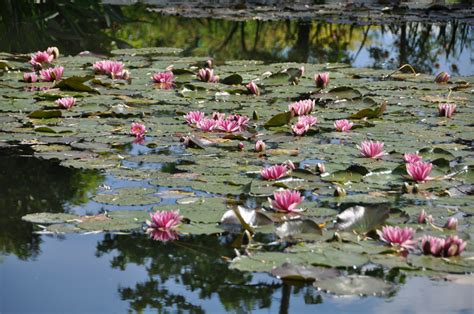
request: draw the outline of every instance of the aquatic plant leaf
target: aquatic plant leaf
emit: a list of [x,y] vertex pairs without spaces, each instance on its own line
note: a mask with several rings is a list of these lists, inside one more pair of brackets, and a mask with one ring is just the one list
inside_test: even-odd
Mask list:
[[361,110],[356,113],[349,116],[349,119],[361,119],[366,118],[371,119],[381,117],[386,110],[387,106],[387,102],[383,102],[380,106],[374,109],[370,108],[366,108]]
[[340,271],[336,269],[330,268],[316,267],[308,265],[297,265],[289,263],[285,263],[278,267],[271,270],[271,274],[276,277],[285,280],[317,281],[336,277],[341,275]]
[[27,116],[30,118],[38,119],[42,119],[57,118],[62,116],[62,114],[61,110],[36,110],[32,112]]
[[342,276],[314,282],[315,287],[324,291],[330,293],[342,296],[348,296],[352,295],[363,296],[365,295],[370,296],[386,296],[395,289],[393,285],[381,279],[373,277],[356,275],[352,275],[348,276]]
[[268,120],[264,125],[265,128],[276,127],[277,127],[285,125],[289,123],[292,117],[292,116],[291,112],[285,112],[277,114]]
[[70,77],[62,80],[55,84],[54,88],[58,88],[61,90],[66,90],[77,91],[95,93],[99,93],[97,90],[89,86],[84,84],[86,82],[94,78],[94,76],[85,76],[81,77],[77,76],[72,76]]
[[219,82],[223,84],[230,85],[238,85],[242,84],[243,79],[241,75],[234,73],[220,80]]
[[283,239],[288,238],[300,238],[298,237],[303,236],[307,239],[312,236],[315,238],[319,238],[323,234],[321,229],[318,224],[314,221],[310,219],[297,219],[293,220],[285,221],[276,228],[275,232],[279,237]]
[[36,224],[58,224],[67,222],[71,220],[77,219],[80,217],[79,216],[71,214],[59,213],[51,213],[43,212],[45,213],[40,213],[28,214],[22,217],[22,220],[30,222]]
[[113,194],[98,194],[92,199],[97,202],[102,203],[114,205],[126,206],[141,205],[146,205],[158,203],[162,200],[158,196],[152,195],[156,192],[154,189],[135,187],[131,187],[129,188],[124,188],[116,189]]
[[375,229],[384,223],[386,219],[388,219],[390,210],[386,207],[371,207],[355,206],[347,209],[342,212],[336,216],[337,222],[335,226],[338,230],[351,231],[355,231],[359,233],[366,233]]

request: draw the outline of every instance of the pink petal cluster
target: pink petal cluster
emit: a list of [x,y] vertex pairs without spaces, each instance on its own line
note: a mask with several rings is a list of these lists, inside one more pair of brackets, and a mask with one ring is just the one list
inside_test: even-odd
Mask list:
[[446,72],[440,72],[435,78],[435,82],[439,84],[446,83],[449,81],[450,77],[450,75]]
[[265,150],[266,146],[266,145],[262,140],[258,140],[255,144],[255,152],[263,152]]
[[54,68],[50,68],[46,69],[40,71],[40,76],[43,82],[50,82],[57,81],[61,80],[64,70],[64,67],[60,66],[55,66]]
[[196,125],[204,118],[205,114],[204,112],[198,111],[190,111],[192,112],[188,112],[184,117],[188,125]]
[[36,70],[41,69],[44,65],[48,65],[51,64],[54,59],[54,55],[50,54],[46,51],[39,51],[31,55],[31,58],[29,62]]
[[100,60],[102,61],[98,61],[93,64],[93,69],[95,73],[108,75],[113,79],[129,79],[129,77],[130,73],[126,70],[123,68],[125,67],[123,63],[118,61],[106,60]]
[[197,75],[196,75],[199,80],[205,82],[209,82],[214,83],[219,81],[219,76],[215,75],[214,74],[212,69],[208,68],[203,68],[198,71]]
[[150,213],[151,221],[145,221],[148,226],[146,233],[149,234],[155,240],[165,241],[177,239],[177,234],[175,230],[180,224],[183,217],[179,215],[179,211],[158,211],[154,213]]
[[164,71],[166,72],[158,72],[154,74],[153,73],[152,79],[155,83],[159,84],[160,88],[165,89],[169,89],[173,87],[174,79],[174,77],[173,72],[169,71]]
[[188,124],[189,125],[198,128],[203,131],[207,132],[216,131],[216,130],[229,133],[240,132],[246,129],[250,118],[236,114],[234,115],[229,115],[226,119],[225,114],[215,112],[212,114],[212,118],[205,118],[205,112],[195,111],[193,112],[189,112],[184,116]]
[[263,179],[271,181],[272,180],[276,180],[281,178],[287,175],[289,169],[288,169],[286,165],[273,165],[275,166],[266,167],[260,171],[260,175],[261,175]]
[[451,118],[455,112],[456,110],[456,106],[455,104],[451,104],[445,103],[447,104],[439,104],[438,106],[438,110],[439,116],[443,116],[449,118]]
[[317,118],[309,115],[305,115],[303,116],[299,116],[297,123],[293,125],[291,127],[294,134],[300,136],[304,135],[308,130],[309,132],[310,127],[316,124],[317,122]]
[[273,193],[273,200],[269,198],[268,200],[272,208],[279,211],[286,212],[300,212],[304,210],[296,208],[304,199],[298,191],[286,190],[280,190]]
[[258,86],[252,81],[246,85],[247,90],[252,94],[257,95],[255,96],[260,96],[260,90]]
[[76,104],[76,99],[73,97],[64,97],[55,101],[56,104],[62,109],[69,109]]
[[425,236],[421,238],[421,249],[423,254],[427,255],[431,255],[437,257],[448,257],[460,255],[465,249],[467,242],[463,240],[457,236],[450,236],[446,239],[436,237],[432,236]]
[[329,73],[327,72],[323,72],[321,73],[316,73],[314,77],[315,81],[316,87],[321,88],[325,88],[328,86],[329,82]]
[[382,157],[385,153],[383,150],[384,144],[383,142],[377,141],[364,141],[359,145],[357,145],[357,149],[358,148],[360,153],[363,157],[372,158],[378,158]]
[[422,156],[421,156],[416,153],[405,153],[403,157],[406,163],[414,163],[418,162],[422,160]]
[[349,132],[353,125],[353,123],[346,119],[340,119],[342,120],[337,120],[334,122],[334,126],[337,131],[342,132]]
[[282,164],[285,165],[286,165],[288,169],[292,170],[296,169],[295,165],[294,164],[291,160],[287,160]]
[[140,123],[135,123],[134,121],[131,125],[130,132],[130,134],[135,136],[138,139],[142,139],[145,137],[146,129],[145,125]]
[[458,225],[458,220],[456,218],[452,217],[449,217],[444,226],[445,229],[454,230],[456,230]]
[[52,55],[54,59],[57,59],[59,56],[59,49],[56,47],[48,47],[46,51],[49,55]]
[[413,240],[414,232],[413,228],[404,227],[406,228],[401,228],[397,226],[394,227],[390,226],[384,226],[381,231],[377,229],[377,234],[379,235],[380,239],[388,244],[392,245],[397,245],[403,248],[408,249],[412,249],[416,246],[416,242]]
[[288,107],[293,116],[299,116],[306,115],[310,114],[313,109],[314,109],[315,104],[315,100],[307,99],[308,100],[303,100],[295,102],[289,105]]
[[423,209],[420,213],[418,219],[418,223],[420,224],[424,224],[428,222],[431,223],[433,222],[433,218],[432,215],[427,215],[426,211]]
[[30,72],[28,73],[24,73],[23,76],[23,81],[29,83],[34,83],[38,81],[38,77],[36,73],[34,72]]
[[423,182],[427,180],[429,180],[429,175],[432,169],[432,165],[431,163],[419,161],[420,162],[411,163],[407,163],[406,166],[407,173],[409,174],[414,181],[419,182]]

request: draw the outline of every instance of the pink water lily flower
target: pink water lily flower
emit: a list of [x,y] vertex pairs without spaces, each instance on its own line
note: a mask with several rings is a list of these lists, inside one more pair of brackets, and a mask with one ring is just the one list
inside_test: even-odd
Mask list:
[[218,129],[224,132],[230,133],[239,132],[241,129],[241,125],[235,120],[225,119],[227,120],[217,120],[218,122],[217,129]]
[[313,116],[309,115],[298,116],[298,121],[299,123],[303,123],[309,125],[310,127],[315,125],[317,122],[317,118]]
[[323,72],[321,73],[316,73],[314,77],[315,81],[316,87],[321,88],[325,88],[328,86],[329,82],[329,73],[327,72]]
[[135,136],[138,139],[142,139],[145,137],[146,129],[145,125],[140,123],[135,123],[134,121],[131,125],[130,132],[130,134]]
[[292,161],[291,160],[287,160],[282,164],[285,165],[288,169],[293,170],[297,169],[296,168],[296,167]]
[[273,209],[284,212],[300,212],[304,210],[300,208],[296,208],[304,199],[298,191],[286,190],[278,190],[273,193],[273,199],[267,198],[270,204]]
[[77,100],[73,97],[63,97],[65,98],[61,98],[55,101],[59,108],[65,109],[69,109],[73,106],[75,105],[76,101]]
[[427,215],[426,211],[423,209],[420,213],[418,219],[418,223],[420,224],[424,224],[428,222],[431,223],[433,222],[433,218],[432,215]]
[[385,153],[383,150],[384,144],[383,142],[377,141],[372,141],[368,140],[370,141],[365,141],[361,142],[361,144],[357,146],[361,155],[368,158],[378,158],[382,157]]
[[219,76],[215,75],[214,74],[213,70],[209,68],[203,68],[198,71],[197,75],[196,75],[199,80],[205,82],[209,82],[214,83],[219,81]]
[[56,47],[48,47],[46,51],[49,55],[52,55],[54,59],[57,59],[59,56],[59,49]]
[[310,127],[307,123],[303,122],[297,122],[296,124],[292,125],[291,130],[292,128],[292,131],[295,135],[300,136],[304,135],[308,130],[309,132]]
[[169,71],[164,71],[166,72],[158,72],[154,74],[153,73],[152,80],[156,83],[173,83],[174,77],[173,72]]
[[46,82],[50,82],[57,81],[61,80],[64,70],[64,67],[60,66],[56,66],[56,67],[43,70],[40,71],[40,74],[42,81]]
[[187,123],[192,126],[192,125],[196,125],[198,123],[204,118],[205,114],[204,112],[198,111],[190,111],[192,112],[188,112],[184,117]]
[[286,165],[273,165],[275,166],[266,167],[260,171],[260,175],[261,175],[263,179],[271,181],[272,180],[276,180],[281,178],[287,175],[288,171],[288,169]]
[[439,104],[438,106],[438,110],[439,116],[443,116],[447,118],[451,118],[455,112],[456,110],[456,105],[454,104],[449,104],[445,103],[447,104]]
[[93,69],[96,73],[108,75],[113,79],[129,79],[130,74],[126,69],[125,71],[125,66],[122,62],[110,60],[100,60],[102,61],[98,61],[93,64]]
[[31,58],[29,62],[35,69],[40,69],[45,65],[51,64],[54,58],[54,56],[45,51],[39,51],[31,55]]
[[179,211],[157,211],[154,213],[150,213],[151,221],[146,221],[147,227],[146,233],[150,235],[153,239],[158,240],[164,241],[173,240],[177,239],[177,234],[175,230],[180,224],[183,217],[179,215]]
[[406,166],[407,173],[411,176],[412,179],[417,182],[423,182],[430,179],[429,175],[432,169],[432,164],[428,162],[424,162],[420,161],[419,162],[411,163],[407,163]]
[[246,128],[247,128],[250,119],[248,118],[250,117],[240,115],[238,114],[231,114],[233,115],[229,115],[227,119],[229,120],[236,121],[242,130]]
[[406,163],[414,163],[418,162],[422,160],[422,156],[421,156],[416,153],[405,153],[403,157]]
[[393,245],[399,246],[405,249],[415,249],[416,243],[413,239],[414,233],[414,229],[406,227],[405,228],[401,228],[397,226],[394,227],[390,226],[384,226],[381,231],[377,229],[377,234],[379,235],[380,239],[390,245],[395,246]]
[[458,225],[458,219],[457,219],[453,217],[449,217],[444,226],[445,229],[454,230],[456,230]]
[[340,119],[342,120],[337,120],[334,122],[334,126],[337,131],[342,132],[349,132],[353,125],[353,123],[346,119]]
[[308,100],[303,100],[295,102],[289,105],[288,107],[293,116],[299,116],[306,115],[310,114],[313,109],[314,109],[315,104],[315,100],[307,99]]
[[256,83],[255,83],[252,81],[246,85],[247,90],[252,94],[257,95],[255,96],[260,96],[260,90]]
[[38,81],[38,77],[36,73],[34,72],[30,72],[28,73],[24,73],[23,76],[23,81],[29,83],[34,83]]
[[225,118],[225,113],[213,112],[212,115],[212,119],[217,120],[224,120]]
[[266,146],[266,145],[262,140],[258,140],[255,144],[255,152],[263,152],[265,150]]
[[450,77],[450,75],[446,72],[440,72],[435,78],[435,82],[439,84],[447,83],[449,81]]
[[441,238],[432,236],[425,236],[421,238],[421,243],[420,247],[424,255],[431,255],[437,257],[448,257],[460,255],[465,249],[467,242],[463,240],[457,236],[450,236],[446,239]]
[[203,119],[198,122],[197,122],[196,126],[202,131],[207,132],[211,132],[215,129],[216,129],[218,125],[218,121],[213,119],[203,118]]

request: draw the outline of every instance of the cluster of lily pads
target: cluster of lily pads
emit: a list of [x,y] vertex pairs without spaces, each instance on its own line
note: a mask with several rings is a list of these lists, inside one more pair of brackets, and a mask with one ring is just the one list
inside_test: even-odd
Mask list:
[[[46,224],[43,232],[74,231],[145,231],[154,239],[164,241],[177,239],[188,234],[238,232],[243,238],[240,254],[231,262],[231,267],[253,271],[269,271],[286,263],[332,267],[359,267],[368,263],[416,271],[426,267],[434,271],[466,273],[472,270],[471,212],[472,156],[468,150],[473,112],[466,104],[473,98],[466,90],[473,78],[451,82],[421,74],[389,73],[385,70],[351,69],[347,65],[265,64],[253,61],[227,61],[223,63],[179,56],[179,50],[170,48],[114,50],[115,60],[105,60],[87,53],[48,61],[43,67],[63,66],[69,76],[50,82],[24,83],[22,75],[26,68],[23,56],[1,55],[8,70],[0,78],[0,84],[5,90],[3,111],[10,114],[0,130],[0,140],[9,145],[28,145],[38,158],[57,159],[65,166],[101,170],[121,180],[147,182],[147,188],[121,187],[99,192],[92,200],[105,206],[122,206],[120,210],[94,216],[76,216]],[[51,103],[72,96],[76,101],[74,106],[55,104],[69,110],[59,111]],[[143,210],[128,210],[135,205],[153,207],[148,224]],[[453,117],[454,110],[443,105],[455,103],[462,113]],[[172,204],[160,201],[171,196],[176,198]],[[167,190],[163,196],[150,186]],[[131,150],[130,134],[136,137]],[[401,88],[408,96],[399,95]],[[317,73],[309,78],[305,73]]]

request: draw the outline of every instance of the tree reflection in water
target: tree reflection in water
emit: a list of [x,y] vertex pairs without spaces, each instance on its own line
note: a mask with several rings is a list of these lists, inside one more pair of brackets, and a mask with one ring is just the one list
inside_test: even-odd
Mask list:
[[0,216],[0,254],[13,254],[24,260],[36,257],[40,252],[41,237],[33,232],[33,224],[22,221],[21,217],[29,213],[40,212],[66,212],[69,205],[81,204],[87,202],[89,198],[89,193],[93,192],[103,180],[103,176],[94,171],[83,171],[59,166],[58,162],[42,160],[26,156],[22,157],[1,154],[5,152],[0,151]]
[[[83,50],[106,53],[115,48],[135,47],[170,46],[184,48],[186,55],[209,55],[221,60],[240,59],[257,59],[267,61],[287,61],[320,63],[329,62],[344,62],[362,66],[395,68],[407,62],[411,64],[419,71],[435,73],[438,67],[456,74],[469,74],[471,62],[468,55],[472,45],[472,26],[454,21],[443,24],[409,23],[382,25],[331,24],[326,22],[289,20],[271,21],[231,21],[222,19],[188,18],[161,15],[147,11],[145,6],[111,6],[87,0],[82,2],[54,1],[33,5],[20,1],[8,1],[0,13],[0,36],[4,39],[0,43],[0,51],[17,52],[29,52],[55,45],[64,53],[75,54]],[[461,58],[466,65],[457,65]]]
[[[258,282],[252,274],[229,269],[224,257],[234,255],[231,245],[231,237],[204,236],[186,237],[176,242],[156,242],[143,235],[124,236],[120,235],[106,235],[103,241],[97,245],[97,257],[113,252],[119,253],[111,261],[111,267],[125,270],[128,264],[134,264],[146,267],[149,277],[148,281],[136,284],[135,287],[119,287],[119,294],[123,300],[128,300],[133,311],[141,312],[147,308],[156,308],[159,312],[173,310],[185,310],[194,313],[201,313],[205,311],[196,301],[200,299],[209,299],[217,296],[223,307],[227,310],[240,310],[247,312],[260,308],[267,308],[271,306],[273,294],[282,287],[282,283],[277,279],[273,282]],[[189,291],[195,294],[192,298],[194,304],[184,296],[177,293],[176,285],[183,286]]]

